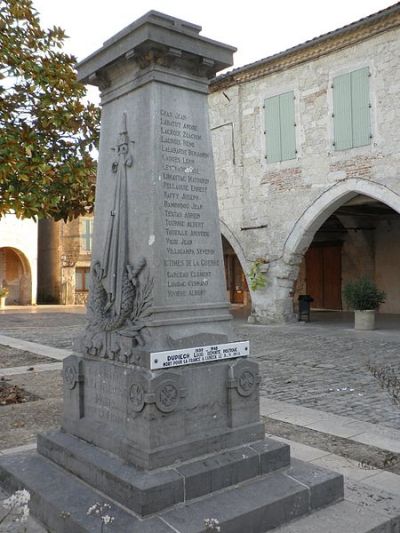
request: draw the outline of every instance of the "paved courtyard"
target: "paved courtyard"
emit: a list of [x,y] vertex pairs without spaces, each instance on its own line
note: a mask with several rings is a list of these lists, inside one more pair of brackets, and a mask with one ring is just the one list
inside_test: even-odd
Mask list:
[[350,327],[338,327],[333,324],[313,324],[309,323],[267,327],[241,326],[237,327],[240,333],[248,336],[252,344],[252,349],[260,364],[262,374],[261,395],[287,402],[373,423],[378,423],[400,429],[400,406],[395,404],[389,392],[381,387],[380,383],[369,368],[381,371],[388,367],[393,368],[400,377],[400,336],[397,330],[378,330],[371,332],[358,332]]
[[[311,324],[298,323],[276,326],[251,326],[236,312],[234,327],[237,339],[249,339],[253,356],[259,361],[262,375],[261,392],[261,411],[266,422],[266,430],[274,438],[290,444],[292,457],[341,472],[346,480],[345,506],[355,499],[359,513],[368,514],[368,528],[372,520],[382,521],[382,512],[386,517],[397,516],[400,505],[400,449],[399,443],[400,408],[371,372],[369,366],[381,369],[391,366],[399,375],[400,332],[397,316],[382,321],[378,330],[371,332],[356,332],[352,327],[351,315],[313,313]],[[60,426],[62,407],[61,361],[72,347],[72,343],[85,325],[85,311],[83,307],[47,307],[11,309],[0,312],[0,384],[20,387],[27,395],[26,403],[0,405],[0,455],[31,449],[35,446],[36,434]],[[0,525],[0,531],[18,532],[19,524],[11,517]],[[26,531],[34,533],[44,533],[44,529],[30,518]],[[0,504],[0,521],[5,512]],[[0,492],[0,502],[6,496]]]
[[[397,329],[398,317],[391,317],[380,324],[380,329],[369,332],[357,332],[352,327],[350,316],[345,314],[328,315],[315,313],[311,323],[297,323],[275,326],[259,326],[249,325],[241,318],[234,319],[234,326],[237,338],[250,340],[252,353],[259,361],[262,374],[261,395],[266,397],[357,419],[365,422],[378,423],[400,430],[400,406],[396,405],[388,391],[381,386],[368,367],[380,369],[390,366],[396,370],[400,370],[400,327]],[[28,309],[10,309],[0,313],[0,335],[12,337],[59,348],[69,349],[85,323],[84,307],[59,308],[55,307],[40,307],[32,311]]]

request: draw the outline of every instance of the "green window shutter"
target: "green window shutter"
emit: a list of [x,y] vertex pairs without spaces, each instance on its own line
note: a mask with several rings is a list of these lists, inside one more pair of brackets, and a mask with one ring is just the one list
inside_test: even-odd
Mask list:
[[294,93],[291,91],[265,100],[265,122],[266,144],[266,153],[268,162],[277,162],[296,158],[295,120],[294,119]]
[[371,128],[370,121],[369,96],[369,71],[367,67],[351,72],[351,90],[352,112],[352,145],[355,147],[366,145],[370,143]]
[[287,160],[294,159],[296,155],[295,120],[294,115],[295,110],[294,107],[294,92],[289,92],[279,96],[281,133],[281,160]]
[[93,223],[93,219],[84,219],[83,222],[84,230],[81,236],[82,242],[81,240],[83,250],[88,251],[88,252],[92,250],[92,245]]
[[267,161],[272,163],[273,162],[281,161],[281,139],[280,116],[279,96],[277,96],[265,99],[265,124],[266,146]]
[[352,137],[352,130],[351,81],[351,77],[350,73],[335,77],[333,81],[333,99],[334,121],[334,141],[336,150],[344,150],[352,147],[353,140]]

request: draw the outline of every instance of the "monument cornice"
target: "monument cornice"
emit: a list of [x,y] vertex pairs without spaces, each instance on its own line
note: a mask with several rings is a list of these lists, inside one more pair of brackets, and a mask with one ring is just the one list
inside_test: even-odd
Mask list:
[[[112,84],[108,77],[105,79],[109,82],[104,83],[104,78],[99,79],[90,76],[90,83],[98,86],[101,91],[101,104],[104,105],[149,83],[158,82],[205,94],[208,94],[208,81],[206,77],[202,77],[186,71],[182,68],[176,68],[173,72],[162,64],[155,61],[150,64],[146,65],[127,79],[123,80],[113,80]],[[199,74],[202,70],[200,64],[199,66]]]
[[235,85],[253,81],[271,74],[298,66],[303,63],[315,60],[321,57],[341,50],[372,38],[382,33],[398,28],[400,24],[400,4],[387,9],[360,20],[354,23],[301,44],[289,49],[246,66],[236,69],[229,73],[219,76],[210,82],[209,91],[213,93]]
[[108,68],[116,64],[133,60],[137,62],[141,69],[156,60],[154,52],[157,51],[158,55],[187,59],[191,61],[197,60],[199,66],[205,67],[205,78],[211,78],[219,71],[231,65],[231,57],[236,48],[199,35],[202,27],[163,14],[156,11],[151,11],[127,27],[110,39],[104,42],[103,46],[78,64],[78,79],[84,83],[97,85],[101,88],[107,88],[110,84],[110,80],[107,75]]

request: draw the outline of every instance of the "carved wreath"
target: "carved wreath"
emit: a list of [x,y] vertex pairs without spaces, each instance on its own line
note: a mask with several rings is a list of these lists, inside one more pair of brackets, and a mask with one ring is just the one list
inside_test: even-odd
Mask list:
[[[107,309],[107,293],[102,282],[102,270],[99,262],[95,263],[92,270],[92,279],[93,281],[91,301],[89,307],[92,312],[93,320],[93,324],[103,331],[113,331],[124,326],[128,320],[132,326],[138,323],[137,322],[146,318],[151,315],[151,296],[153,285],[153,280],[150,276],[149,270],[145,258],[141,256],[136,266],[127,265],[124,272],[123,277],[121,310],[118,315],[114,315],[112,311]],[[143,270],[143,282],[139,282],[139,275]]]

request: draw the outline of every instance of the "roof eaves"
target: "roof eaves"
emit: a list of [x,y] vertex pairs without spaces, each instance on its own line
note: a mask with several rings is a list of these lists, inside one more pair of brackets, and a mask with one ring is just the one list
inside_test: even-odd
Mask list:
[[235,77],[246,72],[255,70],[269,63],[274,62],[312,47],[316,46],[329,40],[357,30],[365,26],[375,23],[382,19],[390,16],[394,14],[400,13],[400,1],[395,4],[359,20],[327,33],[306,41],[300,44],[257,61],[234,69],[228,72],[214,78],[210,81],[210,86],[216,86],[221,85],[225,86],[235,83]]

